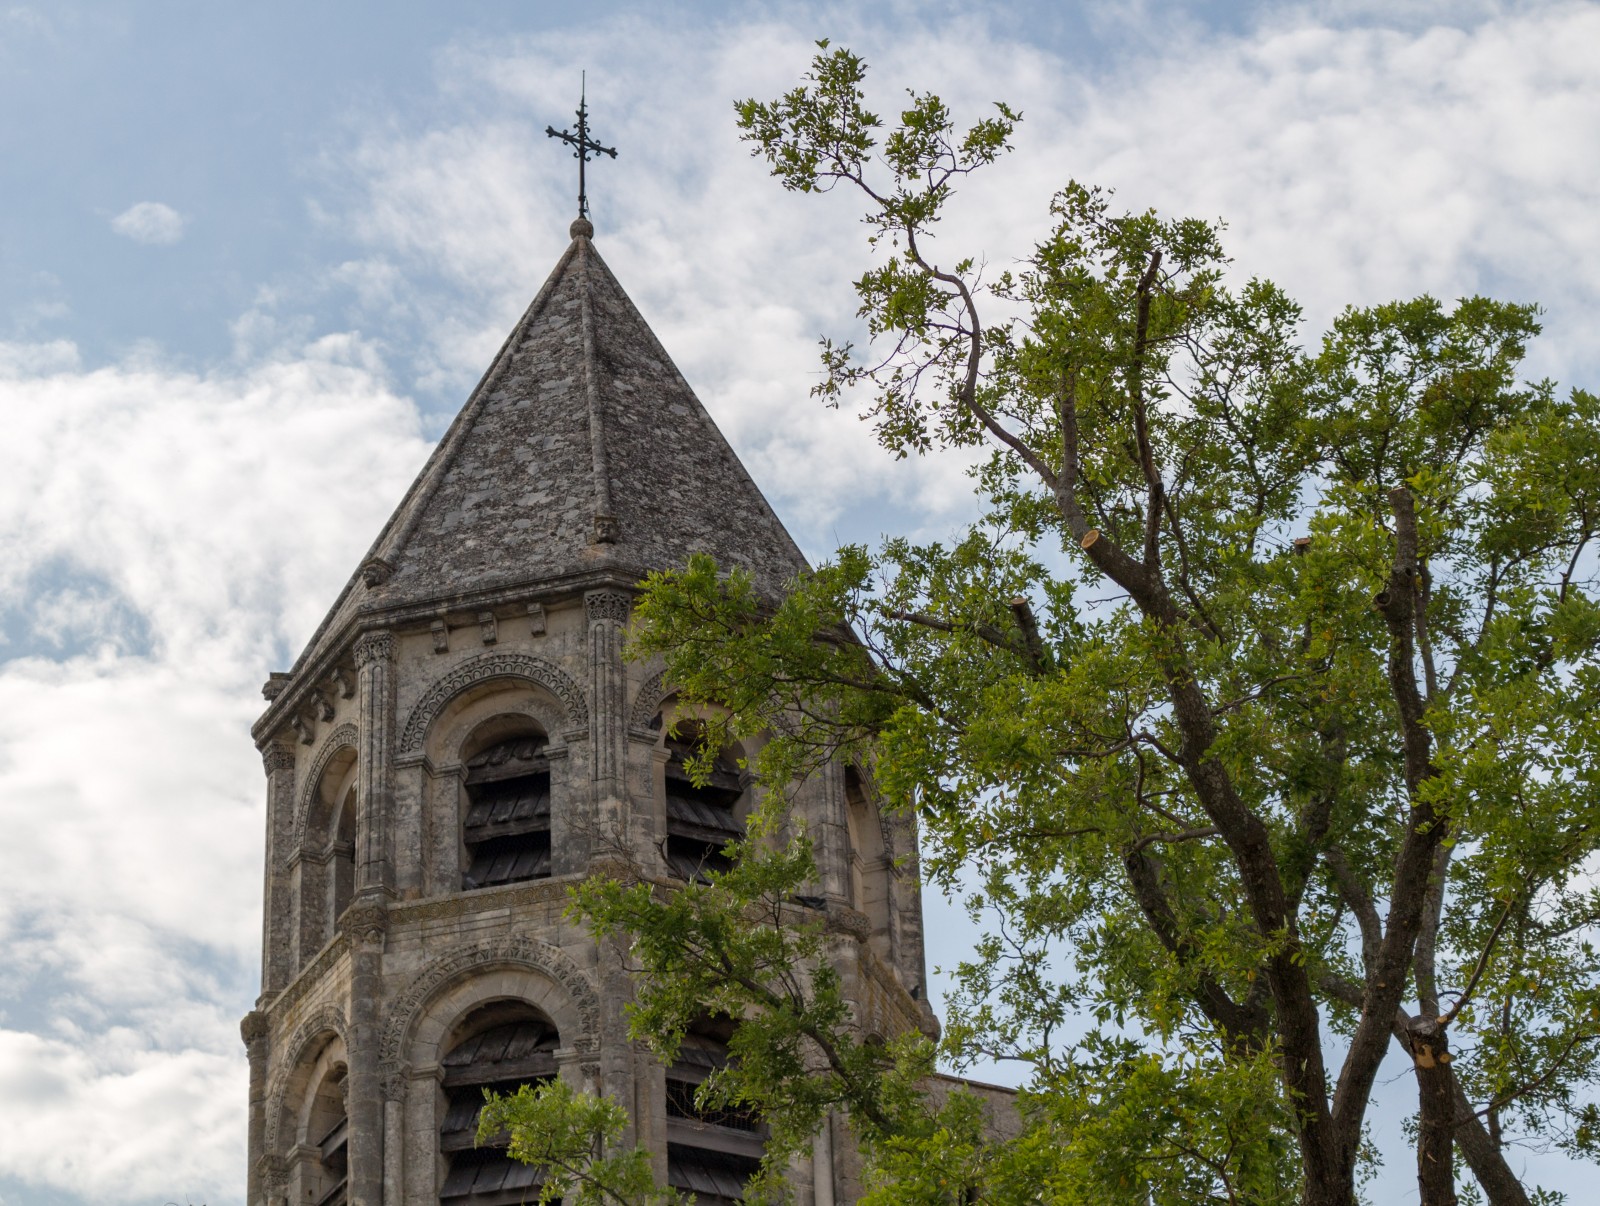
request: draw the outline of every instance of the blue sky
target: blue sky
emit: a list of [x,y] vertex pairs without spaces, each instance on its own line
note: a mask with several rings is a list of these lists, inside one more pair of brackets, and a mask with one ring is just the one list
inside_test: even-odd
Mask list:
[[[256,995],[262,772],[247,735],[265,673],[290,661],[563,245],[573,205],[572,164],[542,134],[568,122],[586,68],[597,133],[623,152],[590,177],[598,245],[809,553],[895,529],[940,537],[968,513],[968,484],[957,463],[888,461],[847,408],[827,412],[808,398],[818,334],[850,332],[849,275],[861,268],[860,230],[849,201],[782,195],[736,141],[730,103],[791,85],[822,35],[864,52],[883,105],[907,85],[937,88],[967,117],[1003,97],[1025,111],[1016,154],[966,191],[937,246],[1004,265],[1027,252],[1054,189],[1070,176],[1115,187],[1124,205],[1224,218],[1238,275],[1272,275],[1307,305],[1309,333],[1345,304],[1485,290],[1547,307],[1533,371],[1592,388],[1600,376],[1590,320],[1600,302],[1600,194],[1592,151],[1600,142],[1600,9],[1591,4],[888,4],[884,5],[402,4],[78,4],[0,5],[0,417],[0,796],[0,1203],[238,1202],[242,1196],[245,1070],[236,1022]],[[1404,1158],[1395,1150],[1374,1202],[1415,1201]],[[1553,1186],[1578,1183],[1562,1162],[1530,1151],[1528,1166]],[[1377,1138],[1398,1134],[1399,1105],[1379,1114]]]

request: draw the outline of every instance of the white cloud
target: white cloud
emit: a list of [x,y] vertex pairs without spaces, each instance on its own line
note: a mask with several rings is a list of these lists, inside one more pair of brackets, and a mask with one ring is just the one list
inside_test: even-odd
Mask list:
[[[237,355],[229,370],[178,370],[153,352],[88,366],[72,342],[0,344],[0,624],[0,944],[0,1174],[104,1200],[237,1199],[243,1170],[244,1068],[235,1020],[255,988],[262,776],[247,734],[263,672],[297,652],[427,452],[414,407],[390,387],[375,344],[347,333],[319,338],[279,281],[234,323]],[[998,268],[1024,255],[1044,228],[1049,195],[1068,175],[1118,186],[1123,204],[1227,218],[1239,272],[1275,275],[1322,320],[1344,302],[1484,288],[1551,307],[1539,369],[1581,384],[1600,364],[1582,325],[1600,301],[1600,235],[1591,224],[1598,186],[1580,149],[1600,141],[1600,77],[1582,53],[1600,40],[1600,11],[1582,4],[1483,10],[1470,26],[1357,26],[1346,9],[1279,11],[1249,37],[1219,37],[1182,22],[1090,77],[978,20],[874,26],[836,12],[815,21],[874,63],[874,98],[891,110],[906,84],[937,87],[968,118],[1003,96],[1026,112],[1016,155],[971,183],[933,246],[944,256],[982,250]],[[589,175],[600,249],[808,549],[885,527],[943,532],[968,508],[968,484],[950,461],[892,463],[848,410],[828,411],[809,398],[817,333],[849,334],[863,248],[854,200],[784,195],[734,136],[729,101],[791,87],[821,29],[777,22],[688,29],[636,16],[578,34],[462,44],[440,58],[441,91],[426,129],[389,115],[322,162],[321,219],[363,243],[303,287],[347,289],[364,328],[400,346],[411,331],[426,333],[413,363],[426,387],[463,395],[561,251],[574,202],[571,163],[541,132],[571,109],[576,62],[607,62],[590,86],[597,135],[623,152]],[[181,238],[184,217],[149,201],[113,220],[119,232],[148,242]]]
[[179,242],[183,237],[188,218],[164,203],[147,201],[138,203],[111,219],[112,230],[139,243],[150,245],[170,245]]
[[248,735],[264,673],[306,638],[426,453],[414,408],[388,388],[370,350],[354,338],[333,336],[235,373],[192,374],[143,359],[85,372],[70,347],[14,348],[0,358],[0,405],[14,434],[0,460],[0,609],[15,602],[13,642],[0,653],[0,802],[0,939],[8,953],[0,999],[27,1004],[29,1018],[0,1017],[0,1175],[61,1187],[97,1201],[233,1197],[242,1163],[244,1073],[236,1021],[255,990],[263,772]]

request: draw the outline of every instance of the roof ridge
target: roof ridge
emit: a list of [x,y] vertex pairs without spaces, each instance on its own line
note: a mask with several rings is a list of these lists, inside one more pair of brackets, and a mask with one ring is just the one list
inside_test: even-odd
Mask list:
[[[397,509],[391,522],[374,546],[388,552],[396,551],[410,536],[426,504],[438,488],[489,394],[511,363],[527,329],[543,310],[570,261],[576,256],[581,260],[580,239],[574,238],[538,293],[502,345],[494,360],[454,419]],[[405,518],[399,527],[393,527],[393,519]]]
[[595,504],[593,543],[615,543],[619,535],[612,495],[603,417],[598,390],[592,298],[593,281],[590,272],[590,254],[592,247],[589,238],[580,234],[573,241],[577,248],[581,287],[579,301],[583,353],[582,357],[585,397],[588,414]]
[[505,373],[526,330],[545,308],[578,245],[575,237],[556,264],[543,285],[501,345],[495,357],[419,471],[409,488],[378,534],[290,668],[289,674],[297,674],[320,644],[328,629],[342,616],[344,606],[358,584],[366,584],[370,569],[376,567],[384,577],[395,568],[382,553],[393,553],[414,528],[428,499],[432,496],[471,425],[467,419],[481,409],[482,400]]

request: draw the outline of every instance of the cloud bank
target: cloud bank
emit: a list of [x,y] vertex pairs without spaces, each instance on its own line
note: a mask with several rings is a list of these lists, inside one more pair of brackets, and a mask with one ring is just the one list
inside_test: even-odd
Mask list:
[[[1600,142],[1600,77],[1582,52],[1600,41],[1600,9],[1563,5],[1481,9],[1468,25],[1385,28],[1299,9],[1235,37],[1176,23],[1157,41],[1115,40],[1088,74],[973,17],[930,28],[903,17],[873,23],[845,14],[688,28],[665,17],[623,16],[588,33],[460,42],[441,53],[426,122],[355,111],[309,171],[313,218],[359,253],[272,281],[235,324],[236,359],[201,371],[169,363],[157,349],[85,366],[72,342],[0,345],[0,397],[10,436],[0,454],[0,939],[12,957],[0,972],[0,1182],[97,1202],[240,1200],[246,1069],[235,1026],[256,992],[263,778],[247,735],[264,673],[292,659],[427,453],[427,438],[461,399],[564,246],[576,184],[541,130],[572,107],[577,62],[606,62],[590,81],[597,135],[623,152],[590,174],[599,247],[808,551],[894,528],[941,536],[968,512],[968,485],[957,464],[888,460],[848,408],[827,411],[809,398],[818,333],[853,334],[851,279],[865,255],[854,200],[783,195],[736,140],[729,103],[790,87],[825,32],[873,63],[874,99],[891,111],[903,86],[935,87],[969,120],[1002,97],[1025,111],[1015,155],[972,182],[934,243],[935,254],[1011,264],[1044,232],[1050,195],[1069,176],[1115,187],[1126,206],[1226,218],[1238,274],[1275,276],[1323,323],[1343,304],[1482,289],[1549,308],[1536,371],[1591,386],[1600,363],[1582,324],[1600,300],[1596,178],[1580,149]],[[118,233],[154,244],[182,238],[183,215],[147,201],[113,219]]]

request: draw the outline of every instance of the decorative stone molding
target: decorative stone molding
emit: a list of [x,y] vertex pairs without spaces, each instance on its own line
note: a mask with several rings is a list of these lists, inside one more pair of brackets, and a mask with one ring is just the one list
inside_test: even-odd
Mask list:
[[331,967],[348,953],[348,944],[342,933],[323,948],[317,955],[285,988],[273,1001],[272,1012],[276,1015],[289,1011],[321,983]]
[[655,716],[661,705],[670,693],[664,688],[663,672],[657,672],[642,684],[635,695],[630,711],[629,719],[630,729],[648,731]]
[[589,591],[584,595],[587,618],[590,622],[603,621],[613,621],[619,623],[626,623],[631,612],[632,597],[624,592],[608,590]]
[[525,967],[552,980],[564,988],[578,1013],[583,1034],[576,1036],[562,1035],[562,1044],[586,1052],[598,1050],[601,1014],[598,993],[585,973],[559,948],[530,937],[514,937],[458,949],[437,959],[415,977],[392,1002],[378,1052],[382,1063],[398,1067],[404,1058],[404,1047],[430,1001],[449,985],[495,966]]
[[555,664],[534,656],[507,652],[493,652],[476,656],[462,663],[434,684],[412,710],[405,724],[400,744],[401,754],[420,752],[429,727],[448,702],[461,692],[478,683],[497,678],[517,678],[533,682],[551,692],[565,707],[568,721],[588,726],[588,707],[581,688]]
[[284,1158],[275,1154],[269,1153],[261,1156],[256,1164],[261,1184],[268,1198],[281,1197],[287,1192],[288,1180],[288,1163]]
[[389,579],[394,571],[393,565],[381,557],[372,557],[363,562],[360,571],[364,584],[369,588],[377,587]]
[[376,660],[393,660],[396,640],[391,632],[380,630],[365,632],[354,642],[353,653],[357,667],[361,668]]
[[361,943],[371,946],[381,946],[388,929],[388,910],[381,899],[358,900],[348,908],[340,919],[340,928],[349,938],[352,943]]
[[344,748],[355,748],[359,734],[355,725],[347,723],[334,729],[323,742],[312,762],[297,802],[291,846],[292,851],[298,851],[304,842],[312,804],[323,774],[332,758]]
[[252,1010],[242,1017],[240,1029],[242,1041],[248,1046],[258,1040],[265,1038],[270,1032],[270,1022],[266,1014],[259,1010]]
[[265,774],[269,776],[281,771],[293,770],[297,760],[293,749],[274,742],[261,752]]
[[495,909],[566,902],[568,887],[575,881],[572,877],[558,880],[536,880],[495,889],[481,889],[468,894],[432,898],[423,901],[396,903],[389,908],[391,926],[425,921],[454,920]]
[[381,1061],[379,1067],[379,1076],[382,1095],[386,1102],[404,1101],[410,1075],[409,1065],[403,1062],[389,1061]]
[[281,1155],[279,1129],[285,1106],[285,1096],[294,1073],[306,1063],[309,1047],[316,1038],[325,1033],[333,1033],[348,1043],[347,1029],[343,1011],[336,1005],[330,1003],[319,1008],[300,1024],[286,1041],[277,1046],[281,1059],[275,1070],[267,1096],[266,1136],[265,1149],[268,1157]]

